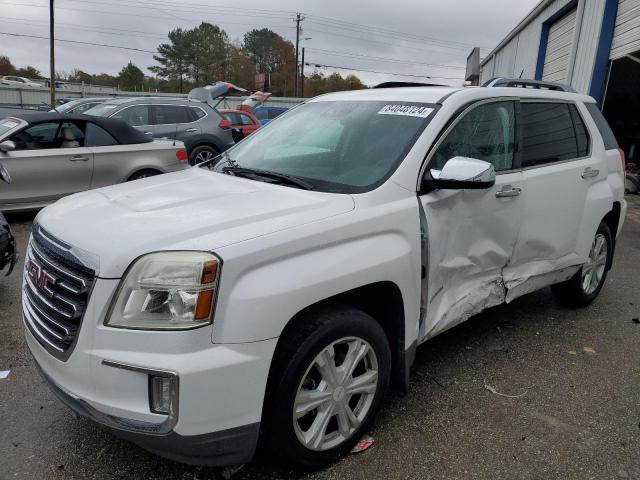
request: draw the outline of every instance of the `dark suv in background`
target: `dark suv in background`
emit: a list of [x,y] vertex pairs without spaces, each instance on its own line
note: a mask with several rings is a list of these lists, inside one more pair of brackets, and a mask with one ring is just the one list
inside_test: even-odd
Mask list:
[[191,164],[200,163],[211,159],[234,144],[230,122],[208,103],[202,101],[184,98],[150,97],[138,97],[134,98],[121,98],[110,100],[84,112],[89,115],[119,118],[148,135],[158,138],[176,139],[184,142],[189,152],[189,160]]

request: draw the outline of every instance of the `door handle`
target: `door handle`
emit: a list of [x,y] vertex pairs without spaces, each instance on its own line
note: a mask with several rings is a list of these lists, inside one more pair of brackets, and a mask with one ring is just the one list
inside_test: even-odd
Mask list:
[[153,135],[153,132],[144,132],[145,135]]
[[513,187],[510,185],[506,185],[503,187],[494,194],[498,198],[502,198],[519,196],[521,193],[522,189],[517,187]]
[[85,162],[90,160],[90,157],[86,156],[79,155],[75,155],[70,158],[70,161],[75,162],[76,162],[80,161]]
[[190,128],[184,131],[187,133],[193,133],[198,131],[198,129],[196,128]]
[[599,170],[597,169],[593,169],[590,167],[586,167],[583,171],[581,175],[582,178],[584,179],[597,177],[599,174]]

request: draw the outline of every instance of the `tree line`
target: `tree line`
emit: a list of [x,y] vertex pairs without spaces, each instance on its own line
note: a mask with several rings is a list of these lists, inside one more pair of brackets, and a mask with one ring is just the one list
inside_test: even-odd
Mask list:
[[[76,68],[70,72],[56,72],[57,79],[69,82],[108,86],[116,86],[120,89],[129,91],[188,92],[191,88],[221,80],[230,82],[251,91],[255,90],[255,78],[258,73],[264,74],[266,82],[264,90],[272,92],[276,96],[294,96],[294,83],[296,63],[294,44],[267,28],[251,30],[245,34],[241,42],[231,42],[226,32],[218,26],[203,21],[199,26],[191,29],[175,28],[168,33],[168,41],[159,45],[153,57],[157,64],[145,68],[154,75],[146,75],[141,68],[131,62],[124,66],[118,75],[101,74],[91,74]],[[305,74],[304,93],[306,97],[336,91],[368,88],[357,76],[334,73],[328,76],[318,71]],[[31,78],[43,77],[38,70],[31,66],[16,68],[6,56],[0,56],[0,75],[16,75]]]

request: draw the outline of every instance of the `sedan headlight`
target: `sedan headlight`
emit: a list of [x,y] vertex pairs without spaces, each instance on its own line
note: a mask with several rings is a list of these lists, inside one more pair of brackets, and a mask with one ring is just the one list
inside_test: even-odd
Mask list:
[[139,258],[133,265],[123,279],[111,308],[105,324],[112,327],[157,330],[175,330],[195,328],[211,323],[217,291],[221,262],[215,255],[207,252],[176,251],[152,253]]

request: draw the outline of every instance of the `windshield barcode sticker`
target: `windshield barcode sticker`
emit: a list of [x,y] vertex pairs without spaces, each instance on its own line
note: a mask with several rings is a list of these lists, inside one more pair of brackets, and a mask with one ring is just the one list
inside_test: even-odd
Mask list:
[[391,105],[386,105],[377,113],[379,114],[408,116],[424,118],[428,117],[432,113],[434,109],[429,107],[413,105],[389,104]]

